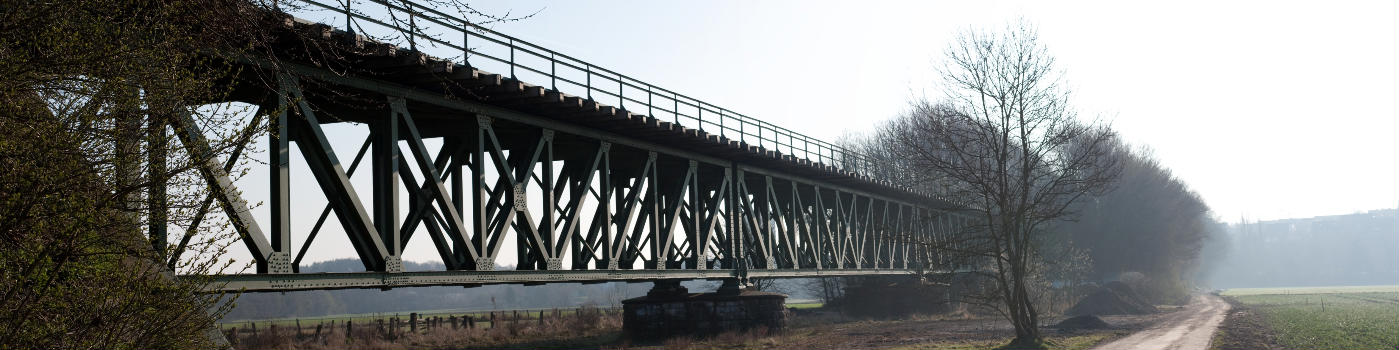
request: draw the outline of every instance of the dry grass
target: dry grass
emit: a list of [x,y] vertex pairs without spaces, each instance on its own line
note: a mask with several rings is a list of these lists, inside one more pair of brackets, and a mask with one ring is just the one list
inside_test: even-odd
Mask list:
[[[731,350],[748,349],[762,350],[871,348],[925,350],[942,349],[990,349],[1005,346],[1011,340],[1009,327],[983,327],[988,324],[1000,322],[961,315],[916,315],[910,319],[892,320],[854,320],[824,319],[829,322],[807,319],[808,324],[777,332],[770,332],[764,329],[721,333],[710,337],[676,337],[655,343],[626,343],[604,346],[600,349],[678,349],[682,350],[721,349]],[[1051,349],[1077,350],[1085,349],[1128,334],[1127,330],[1098,330],[1045,335],[1046,345]]]
[[[1047,348],[1051,350],[1078,350],[1087,349],[1101,344],[1110,339],[1121,336],[1115,332],[1103,331],[1076,335],[1046,335],[1044,340]],[[893,350],[953,350],[994,349],[1004,347],[1011,342],[1012,338],[1006,337],[1000,339],[986,340],[948,341],[933,342],[893,348]]]
[[[560,317],[547,316],[541,326],[537,318],[514,322],[500,320],[494,328],[479,322],[476,329],[452,329],[448,326],[430,329],[421,325],[419,334],[403,331],[394,335],[377,331],[377,325],[356,320],[354,337],[345,337],[343,323],[339,323],[335,332],[325,332],[318,336],[314,334],[314,326],[304,327],[300,336],[295,336],[290,327],[279,326],[276,334],[266,334],[266,327],[255,337],[244,330],[234,343],[238,349],[332,349],[355,348],[392,349],[488,349],[508,348],[523,349],[546,348],[587,349],[772,349],[841,348],[956,349],[991,348],[1006,344],[1013,329],[1003,319],[960,310],[945,314],[915,315],[901,319],[876,320],[851,318],[829,310],[815,309],[791,314],[785,330],[772,331],[762,328],[745,331],[732,331],[709,336],[684,336],[650,341],[629,339],[621,332],[621,314],[583,313],[579,316],[565,314]],[[1067,334],[1046,334],[1052,349],[1081,349],[1126,334],[1128,329]],[[1140,328],[1153,322],[1136,322],[1129,319],[1111,321],[1126,328]]]
[[801,344],[804,334],[784,331],[780,332],[770,332],[765,326],[754,329],[743,331],[732,331],[720,333],[712,336],[679,336],[666,339],[657,343],[641,343],[635,344],[627,343],[615,344],[601,347],[601,349],[628,349],[633,348],[650,349],[657,348],[670,350],[707,349],[775,349],[802,348]]
[[[476,328],[467,328],[465,324],[453,329],[445,317],[433,327],[428,322],[419,320],[418,332],[412,332],[406,324],[394,329],[386,319],[384,329],[380,329],[377,322],[352,322],[352,334],[347,335],[343,322],[333,327],[322,326],[318,334],[315,324],[297,331],[294,327],[265,327],[254,334],[251,330],[241,329],[235,334],[226,333],[236,349],[334,349],[357,348],[390,349],[425,349],[454,348],[458,349],[514,347],[521,348],[563,348],[596,347],[602,344],[614,342],[620,337],[621,315],[616,313],[583,312],[559,317],[548,315],[541,321],[538,317],[516,321],[500,319],[493,325],[479,321]],[[521,339],[530,339],[522,344]]]

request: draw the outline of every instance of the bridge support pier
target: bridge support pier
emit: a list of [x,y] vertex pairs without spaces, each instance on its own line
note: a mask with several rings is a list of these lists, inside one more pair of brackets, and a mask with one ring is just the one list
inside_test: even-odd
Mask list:
[[623,301],[624,311],[624,329],[630,336],[638,338],[661,338],[680,335],[711,335],[726,331],[741,331],[753,329],[762,329],[770,332],[783,329],[786,319],[785,303],[786,295],[777,293],[744,290],[737,279],[726,279],[718,291],[706,293],[689,293],[688,289],[680,285],[681,280],[655,280],[652,290],[644,296]]

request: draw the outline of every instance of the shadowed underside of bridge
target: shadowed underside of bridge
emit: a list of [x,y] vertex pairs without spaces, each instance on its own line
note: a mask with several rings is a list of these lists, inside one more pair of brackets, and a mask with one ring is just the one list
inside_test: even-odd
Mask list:
[[[246,58],[230,99],[260,106],[258,119],[269,123],[270,219],[266,226],[258,223],[216,156],[202,170],[257,264],[256,274],[217,275],[210,289],[260,291],[513,283],[586,282],[912,274],[950,271],[945,256],[931,247],[966,223],[956,203],[897,187],[856,170],[856,155],[786,130],[666,91],[664,103],[655,102],[659,88],[613,74],[614,96],[637,112],[519,80],[369,39],[323,25],[282,17],[274,47],[277,58]],[[291,232],[290,198],[288,163],[291,146],[298,148],[327,201],[311,232]],[[366,272],[352,273],[299,273],[299,262],[323,234],[346,234]],[[370,131],[356,154],[335,154],[321,125],[358,122]],[[515,50],[538,55],[544,49],[480,28],[462,32],[511,46],[510,70],[516,68]],[[176,133],[196,156],[205,142],[189,118]],[[403,272],[403,259],[442,259],[446,271]],[[410,240],[431,240],[438,257],[405,257],[402,253]],[[372,188],[354,188],[349,177],[357,172],[370,172]],[[503,256],[518,262],[515,270],[493,271]],[[334,218],[344,232],[322,232],[323,221]],[[572,65],[588,71],[588,96],[595,92],[593,66]],[[304,245],[292,246],[292,234],[304,236]],[[674,119],[654,117],[658,110]],[[625,85],[637,95],[624,96]]]

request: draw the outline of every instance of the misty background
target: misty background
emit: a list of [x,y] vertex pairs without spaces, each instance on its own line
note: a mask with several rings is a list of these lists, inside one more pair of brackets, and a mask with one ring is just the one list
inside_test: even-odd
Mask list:
[[1210,241],[1205,254],[1215,256],[1210,269],[1203,270],[1201,279],[1214,288],[1282,287],[1364,285],[1393,285],[1399,282],[1399,209],[1385,209],[1352,214],[1263,221],[1243,221],[1228,226],[1226,235],[1219,241]]

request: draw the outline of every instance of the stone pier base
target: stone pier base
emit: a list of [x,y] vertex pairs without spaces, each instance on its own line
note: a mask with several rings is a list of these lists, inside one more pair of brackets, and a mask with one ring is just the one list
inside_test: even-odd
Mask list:
[[726,331],[739,331],[762,328],[771,331],[779,330],[786,325],[785,294],[754,291],[725,291],[710,293],[689,293],[677,284],[665,285],[659,282],[649,295],[623,301],[624,309],[624,330],[633,337],[646,338],[655,338],[679,335],[708,335]]

